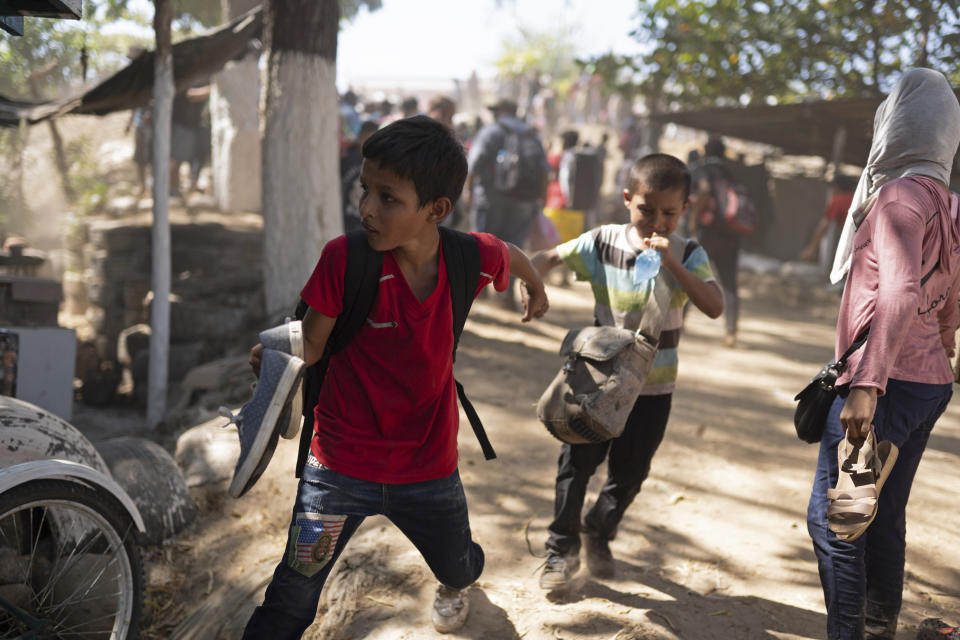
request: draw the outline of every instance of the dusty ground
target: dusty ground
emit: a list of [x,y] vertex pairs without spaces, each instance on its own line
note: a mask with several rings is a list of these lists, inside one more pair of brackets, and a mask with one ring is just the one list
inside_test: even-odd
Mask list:
[[[460,347],[457,371],[483,419],[499,458],[486,463],[469,428],[461,429],[461,471],[468,496],[474,535],[486,551],[486,570],[470,593],[472,611],[465,627],[452,637],[479,639],[625,640],[629,639],[792,640],[824,637],[825,619],[815,560],[805,528],[805,511],[817,448],[799,443],[792,431],[792,396],[831,354],[835,304],[818,304],[806,309],[754,297],[744,300],[740,348],[732,350],[721,347],[722,324],[692,311],[681,347],[681,375],[668,432],[641,493],[629,511],[612,546],[618,571],[612,580],[594,580],[583,569],[574,587],[564,594],[546,594],[537,586],[542,550],[552,511],[555,465],[560,446],[536,420],[533,405],[559,364],[556,349],[567,328],[590,322],[590,291],[579,283],[568,289],[550,287],[552,310],[547,320],[521,327],[515,317],[481,301],[474,308]],[[296,444],[284,440],[260,484],[241,500],[227,498],[225,483],[195,492],[204,517],[173,544],[150,551],[148,583],[149,637],[236,638],[283,550],[296,483],[292,474]],[[376,516],[363,524],[331,577],[317,619],[306,638],[391,640],[435,638],[428,616],[435,582],[416,550],[387,520]],[[960,410],[955,402],[936,428],[914,487],[909,513],[907,575],[899,639],[914,637],[912,627],[924,617],[960,618],[960,537],[956,512],[960,474]],[[591,497],[602,479],[595,477]]]

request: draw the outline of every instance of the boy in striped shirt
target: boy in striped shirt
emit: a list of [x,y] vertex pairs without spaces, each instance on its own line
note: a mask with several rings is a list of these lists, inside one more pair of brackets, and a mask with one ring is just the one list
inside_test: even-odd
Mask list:
[[[542,588],[552,590],[564,587],[578,570],[582,531],[588,568],[595,577],[613,577],[614,561],[608,546],[626,509],[638,493],[666,428],[677,374],[677,349],[683,322],[683,307],[688,300],[713,319],[723,313],[723,296],[711,270],[706,252],[697,242],[674,234],[688,203],[691,178],[685,163],[667,154],[651,154],[634,162],[622,195],[631,220],[626,225],[602,225],[533,258],[534,265],[542,275],[563,263],[581,280],[589,280],[595,299],[595,323],[636,330],[655,286],[656,276],[635,283],[634,268],[637,255],[647,247],[660,251],[662,269],[667,268],[677,281],[660,336],[660,346],[645,386],[638,397],[621,436],[607,442],[586,444],[564,444],[558,463],[554,520],[549,527],[548,556],[539,582]],[[604,459],[608,459],[608,475],[597,500],[580,523],[588,480]],[[671,244],[683,243],[682,260],[676,259]]]

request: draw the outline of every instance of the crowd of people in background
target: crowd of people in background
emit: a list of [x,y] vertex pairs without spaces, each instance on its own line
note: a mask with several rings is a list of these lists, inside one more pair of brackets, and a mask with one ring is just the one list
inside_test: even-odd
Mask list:
[[[607,222],[620,222],[618,198],[604,198],[603,188],[611,144],[609,130],[617,133],[616,145],[622,156],[619,168],[611,168],[615,197],[624,191],[631,166],[639,159],[657,150],[646,122],[631,113],[619,122],[610,122],[609,110],[596,103],[597,118],[603,115],[610,126],[595,127],[597,139],[585,139],[573,116],[563,119],[569,127],[552,135],[559,119],[548,122],[543,90],[529,86],[519,100],[502,98],[486,108],[490,118],[458,117],[458,106],[450,96],[436,95],[423,105],[414,97],[403,98],[397,106],[386,99],[364,100],[350,89],[340,99],[341,138],[340,142],[344,224],[346,231],[359,227],[358,197],[362,142],[373,132],[399,119],[423,113],[451,127],[468,152],[469,174],[463,195],[445,225],[462,230],[490,232],[503,240],[536,251],[579,237],[586,229]],[[699,241],[707,250],[724,293],[726,329],[724,343],[736,348],[739,306],[736,276],[743,232],[730,227],[724,217],[711,210],[724,200],[717,190],[717,176],[728,176],[736,162],[727,157],[722,138],[711,136],[702,152],[693,149],[686,161],[694,177],[689,207],[678,231]],[[519,145],[515,151],[521,183],[533,183],[527,186],[503,186],[501,173],[510,144]],[[512,287],[498,296],[503,306],[514,309],[516,301]],[[561,284],[567,284],[569,272],[563,271]]]

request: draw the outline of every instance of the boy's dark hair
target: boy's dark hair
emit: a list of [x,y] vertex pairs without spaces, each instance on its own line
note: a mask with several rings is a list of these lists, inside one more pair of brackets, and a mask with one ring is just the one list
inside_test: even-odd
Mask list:
[[399,177],[413,182],[418,198],[418,206],[423,206],[441,197],[446,197],[454,204],[461,194],[467,173],[467,162],[464,149],[452,131],[445,125],[427,116],[419,115],[398,120],[377,131],[363,144],[362,155],[367,160],[376,161],[381,168],[390,170]]
[[565,150],[570,149],[576,146],[579,140],[579,133],[575,130],[567,130],[561,133],[562,148]]
[[689,169],[680,159],[667,154],[657,153],[647,155],[635,161],[631,166],[626,184],[626,189],[631,195],[636,194],[643,186],[654,191],[664,191],[678,189],[682,189],[684,201],[688,199],[691,186],[691,175]]

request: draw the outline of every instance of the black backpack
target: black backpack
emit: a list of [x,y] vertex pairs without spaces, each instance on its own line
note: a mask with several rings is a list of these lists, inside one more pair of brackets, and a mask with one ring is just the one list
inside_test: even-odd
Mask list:
[[493,186],[497,192],[522,201],[533,201],[543,196],[547,175],[546,156],[536,131],[531,128],[527,128],[517,131],[500,123],[499,128],[505,133],[503,145],[498,151],[495,161]]
[[744,184],[735,177],[728,167],[716,159],[708,158],[704,163],[703,167],[709,177],[714,205],[713,213],[715,221],[723,220],[718,224],[725,224],[727,228],[739,235],[749,235],[754,233],[759,223],[759,215],[753,199]]
[[[343,306],[327,341],[323,357],[305,372],[303,382],[303,423],[295,477],[301,477],[314,433],[314,411],[331,357],[345,347],[364,325],[375,300],[383,263],[383,253],[371,249],[362,229],[347,234],[347,256],[344,280]],[[480,255],[476,239],[472,235],[438,226],[451,294],[454,339],[453,356],[455,361],[457,347],[480,277]],[[458,397],[479,442],[485,458],[489,460],[496,456],[477,413],[467,397],[461,383],[455,380]],[[301,299],[295,311],[295,319],[303,319],[308,307],[307,303]]]

